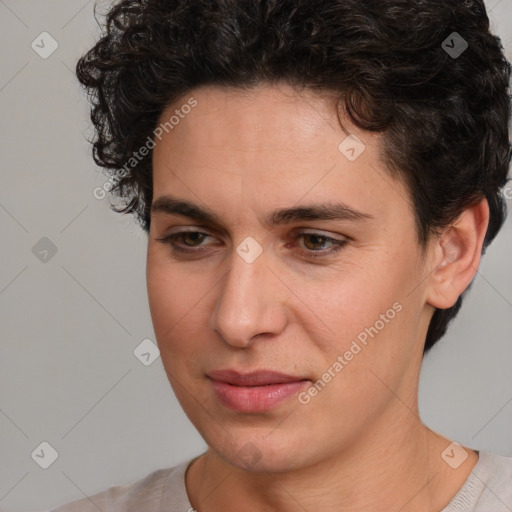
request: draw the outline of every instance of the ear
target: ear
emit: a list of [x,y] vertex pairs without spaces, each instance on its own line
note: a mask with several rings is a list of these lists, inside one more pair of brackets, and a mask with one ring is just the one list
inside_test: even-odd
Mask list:
[[431,242],[432,260],[431,272],[428,279],[427,294],[427,303],[438,309],[447,309],[453,306],[458,298],[469,285],[477,272],[481,260],[482,248],[489,221],[489,208],[487,200],[484,198],[477,204],[466,209],[456,220]]

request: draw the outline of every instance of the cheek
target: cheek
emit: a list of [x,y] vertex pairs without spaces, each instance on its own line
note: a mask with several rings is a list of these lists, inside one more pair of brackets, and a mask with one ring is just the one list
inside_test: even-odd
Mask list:
[[185,272],[177,263],[171,263],[169,259],[149,251],[147,262],[147,285],[149,305],[155,333],[164,361],[167,355],[191,353],[200,341],[200,337],[195,334],[206,321],[201,315],[204,310],[204,306],[210,286],[208,285],[206,276],[196,273]]
[[389,312],[388,316],[394,319],[397,306],[393,310],[393,305],[398,302],[402,305],[404,297],[407,293],[407,280],[404,274],[396,272],[384,262],[372,261],[367,261],[345,267],[335,272],[330,272],[320,279],[308,280],[307,287],[297,279],[290,283],[290,288],[303,291],[300,295],[304,297],[304,301],[314,314],[309,316],[316,320],[311,323],[311,329],[315,329],[317,338],[320,327],[332,344],[333,339],[338,340],[338,344],[348,343],[362,331],[380,321],[381,315]]
[[[387,262],[381,266],[375,264],[365,278],[348,277],[345,283],[345,290],[339,294],[337,339],[329,358],[332,363],[340,354],[345,359],[343,371],[350,388],[368,397],[380,389],[386,395],[386,388],[379,379],[387,383],[394,389],[398,387],[400,381],[418,354],[418,341],[421,328],[421,315],[422,309],[421,296],[410,292],[417,285],[416,264],[411,260],[401,259],[397,257],[393,263]],[[331,314],[335,314],[335,310],[331,309]]]
[[422,309],[418,294],[409,294],[418,281],[418,263],[409,256],[374,251],[352,266],[339,271],[333,278],[309,282],[307,303],[315,313],[310,323],[302,325],[307,331],[307,338],[313,341],[321,355],[316,361],[315,367],[318,376],[325,375],[326,380],[331,379],[332,374],[341,375],[331,387],[333,401],[337,400],[336,396],[344,396],[343,400],[357,400],[363,396],[370,397],[381,384],[375,375],[379,375],[387,382],[398,383],[410,360],[415,357],[416,343],[420,326],[419,319]]
[[350,410],[353,418],[340,417],[340,429],[352,424],[355,429],[358,422],[380,410],[392,397],[387,386],[396,389],[414,354],[413,343],[416,325],[411,319],[416,310],[407,306],[403,300],[406,283],[398,277],[388,273],[385,280],[382,274],[363,274],[355,273],[339,279],[335,285],[327,283],[318,284],[310,296],[311,304],[320,305],[315,311],[321,320],[312,321],[306,328],[311,358],[314,362],[314,372],[318,380],[315,389],[314,407],[318,407],[318,415],[322,416],[321,410]]

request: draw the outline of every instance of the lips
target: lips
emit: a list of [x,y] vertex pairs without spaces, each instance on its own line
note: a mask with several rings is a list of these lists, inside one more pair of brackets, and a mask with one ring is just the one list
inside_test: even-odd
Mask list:
[[260,413],[272,410],[296,394],[308,384],[308,380],[300,377],[264,370],[247,373],[240,373],[234,370],[211,371],[208,376],[212,384],[213,389],[220,403],[224,406],[237,412],[246,413]]
[[207,375],[213,380],[223,382],[236,386],[248,387],[269,385],[276,384],[281,384],[306,380],[305,378],[264,370],[247,373],[240,373],[234,370],[220,370],[211,372]]

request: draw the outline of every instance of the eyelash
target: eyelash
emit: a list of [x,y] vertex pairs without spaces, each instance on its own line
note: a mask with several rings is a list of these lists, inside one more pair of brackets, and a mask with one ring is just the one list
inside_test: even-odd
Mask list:
[[[327,242],[332,243],[334,247],[329,250],[325,251],[302,250],[301,252],[306,253],[306,257],[314,257],[314,258],[331,256],[341,250],[348,242],[347,240],[339,240],[317,233],[302,232],[293,237],[295,241],[308,236],[312,236],[321,239],[324,243]],[[185,249],[177,244],[175,241],[187,234],[202,235],[209,237],[209,234],[198,231],[181,231],[156,240],[164,244],[169,245],[174,252],[189,254],[198,253],[208,251],[201,246],[197,246],[200,250],[192,248],[190,249]],[[205,239],[199,241],[201,242]]]

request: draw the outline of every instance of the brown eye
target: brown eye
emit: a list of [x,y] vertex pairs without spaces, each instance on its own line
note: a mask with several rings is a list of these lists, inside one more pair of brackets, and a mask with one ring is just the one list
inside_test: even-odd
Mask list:
[[305,257],[326,257],[335,253],[342,249],[349,241],[345,239],[337,239],[316,233],[303,233],[298,234],[294,239],[302,239],[303,241],[301,245],[306,249],[301,251]]
[[[316,250],[324,248],[318,246],[323,246],[325,243],[329,241],[329,239],[323,236],[321,236],[313,234],[304,234],[302,238],[303,238],[304,244],[308,250]],[[308,239],[311,243],[307,243]]]
[[[184,243],[184,245],[188,246],[195,247],[197,242],[201,242],[204,240],[205,234],[198,232],[184,232],[179,234],[179,235]],[[192,243],[187,243],[187,238],[189,238],[190,239]]]
[[207,250],[206,244],[202,243],[208,238],[213,238],[206,233],[195,231],[182,231],[157,239],[157,241],[170,246],[174,252],[180,253],[189,253],[189,254],[202,252]]

